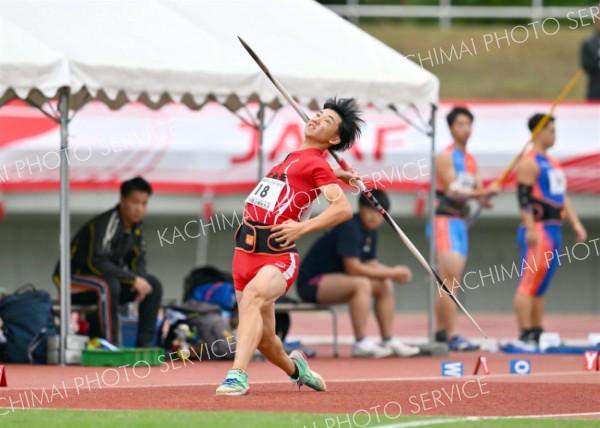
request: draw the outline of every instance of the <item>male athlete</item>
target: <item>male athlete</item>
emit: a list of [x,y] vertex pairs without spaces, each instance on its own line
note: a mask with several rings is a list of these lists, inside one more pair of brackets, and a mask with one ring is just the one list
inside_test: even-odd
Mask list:
[[[559,263],[557,255],[562,239],[562,223],[565,216],[571,223],[577,242],[585,241],[587,234],[572,206],[566,193],[567,185],[565,176],[558,162],[546,153],[555,144],[555,128],[554,117],[551,117],[534,139],[532,149],[523,155],[517,167],[518,199],[522,221],[517,235],[522,254],[522,258],[529,268],[523,269],[514,300],[514,304],[521,340],[536,345],[543,330],[542,321],[544,310],[544,295]],[[528,127],[532,131],[543,118],[544,114],[536,114],[528,120]]]
[[[299,261],[295,243],[304,234],[329,228],[351,218],[352,210],[349,202],[337,182],[336,175],[345,182],[357,176],[338,169],[335,174],[323,157],[325,150],[342,151],[348,149],[360,135],[360,126],[364,123],[354,99],[334,98],[326,101],[322,110],[314,115],[304,127],[304,140],[298,150],[291,153],[262,179],[246,199],[244,210],[244,221],[236,233],[236,247],[233,262],[233,274],[239,311],[239,324],[237,332],[235,357],[233,365],[222,385],[217,388],[216,394],[238,396],[250,393],[246,370],[256,349],[262,353],[267,360],[279,367],[298,385],[306,385],[318,391],[325,391],[326,387],[323,377],[311,371],[303,354],[295,350],[288,356],[275,332],[274,302],[288,290],[297,276]],[[312,201],[322,193],[330,205],[317,216],[307,219]]]
[[[104,338],[111,342],[116,342],[119,336],[119,305],[134,301],[139,303],[139,317],[136,347],[151,347],[155,335],[157,315],[160,307],[162,292],[162,285],[156,277],[146,271],[146,253],[142,221],[146,214],[148,201],[152,193],[152,186],[142,177],[136,177],[121,183],[119,204],[88,221],[77,233],[71,242],[71,301],[75,304],[89,304],[96,303],[98,307],[98,320],[90,325],[90,333]],[[53,278],[57,286],[60,286],[59,272],[60,265],[57,261]]]
[[[471,112],[463,107],[455,107],[447,116],[447,122],[454,141],[436,158],[437,193],[437,204],[435,216],[435,244],[440,277],[452,292],[462,284],[462,275],[466,262],[468,250],[468,237],[466,219],[468,213],[467,200],[475,198],[486,208],[492,207],[489,197],[497,193],[497,186],[483,187],[479,175],[475,159],[465,148],[470,137],[474,118]],[[435,307],[437,328],[436,341],[446,342],[452,351],[476,351],[479,347],[457,333],[457,317],[455,304],[446,293],[440,291]]]
[[[420,353],[419,347],[406,345],[393,336],[394,311],[395,309],[393,280],[400,284],[410,282],[412,275],[410,269],[404,265],[387,266],[376,260],[378,229],[385,219],[371,204],[364,194],[359,197],[358,211],[353,218],[334,227],[314,242],[300,266],[297,288],[298,294],[304,301],[325,304],[349,303],[351,320],[355,339],[352,349],[352,356],[363,358],[381,358],[393,355],[404,357],[409,357]],[[373,306],[382,339],[381,345],[377,344],[366,337],[366,332],[371,300],[375,300]],[[370,192],[387,212],[391,203],[386,193],[379,189],[374,189]]]

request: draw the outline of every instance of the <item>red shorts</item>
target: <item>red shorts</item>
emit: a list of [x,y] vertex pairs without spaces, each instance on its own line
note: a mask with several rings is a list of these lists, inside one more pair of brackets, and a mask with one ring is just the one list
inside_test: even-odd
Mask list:
[[276,254],[272,255],[268,254],[259,254],[249,253],[236,248],[233,260],[233,274],[234,286],[237,291],[243,291],[247,285],[256,275],[263,266],[272,265],[279,269],[282,273],[287,283],[286,292],[288,291],[298,275],[299,255],[293,252],[292,253]]

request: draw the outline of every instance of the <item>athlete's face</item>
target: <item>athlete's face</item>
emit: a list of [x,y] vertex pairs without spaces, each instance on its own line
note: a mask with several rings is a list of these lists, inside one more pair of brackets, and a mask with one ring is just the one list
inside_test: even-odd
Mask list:
[[376,209],[362,205],[359,205],[359,215],[362,225],[364,229],[369,231],[374,230],[380,227],[383,221],[383,217]]
[[127,196],[121,197],[120,204],[120,212],[124,222],[127,227],[142,220],[146,212],[149,194],[138,190],[135,190],[130,192]]
[[470,138],[472,130],[472,123],[471,119],[467,116],[463,114],[458,114],[454,120],[450,128],[450,131],[454,141],[464,144],[466,144],[467,140]]
[[305,127],[305,137],[313,139],[323,143],[326,143],[332,145],[338,144],[340,140],[338,133],[339,127],[341,120],[340,116],[333,110],[329,109],[324,109],[324,110],[317,112],[308,122]]
[[537,140],[542,144],[544,148],[548,148],[552,147],[555,143],[556,134],[556,130],[554,122],[548,122],[542,129],[538,135]]

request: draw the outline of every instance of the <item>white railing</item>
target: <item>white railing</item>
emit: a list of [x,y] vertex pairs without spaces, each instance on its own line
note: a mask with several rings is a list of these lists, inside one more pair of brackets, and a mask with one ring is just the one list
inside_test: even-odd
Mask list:
[[456,6],[451,4],[451,0],[439,0],[439,6],[382,5],[360,5],[357,0],[347,0],[346,5],[326,5],[333,11],[340,15],[348,18],[351,22],[358,23],[360,18],[437,18],[441,27],[446,28],[450,27],[453,18],[465,18],[469,19],[488,18],[530,19],[531,23],[548,17],[561,18],[571,17],[578,20],[592,19],[592,15],[598,15],[600,11],[599,5],[592,5],[588,7],[580,6],[554,7],[543,7],[543,0],[532,0],[531,6]]

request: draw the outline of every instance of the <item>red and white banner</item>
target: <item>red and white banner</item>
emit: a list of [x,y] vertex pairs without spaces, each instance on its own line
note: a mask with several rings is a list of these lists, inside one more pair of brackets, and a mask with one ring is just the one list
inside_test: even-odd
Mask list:
[[[70,165],[71,189],[85,191],[117,188],[122,180],[139,174],[149,180],[158,192],[212,193],[243,192],[250,190],[258,178],[258,158],[259,136],[257,130],[217,104],[211,104],[196,112],[175,103],[154,112],[139,104],[129,104],[119,111],[111,111],[101,103],[91,102],[69,124],[69,148],[66,158]],[[375,181],[389,190],[410,191],[428,188],[431,141],[428,136],[389,111],[381,112],[369,109],[366,114],[367,125],[359,142],[344,156],[364,177],[365,181]],[[36,110],[17,102],[0,107],[0,192],[46,191],[58,189],[60,161],[60,134],[59,125]],[[526,122],[532,114],[549,110],[549,103],[536,102],[518,103],[474,103],[467,104],[476,117],[468,148],[477,158],[482,177],[487,181],[497,178],[529,138]],[[565,166],[570,191],[600,193],[600,104],[563,104],[556,109],[557,143],[550,153]],[[267,111],[263,154],[265,171],[302,142],[304,125],[293,110],[286,108],[275,112]],[[438,111],[436,131],[436,151],[443,149],[451,140],[444,117],[453,104],[444,102]],[[421,117],[409,111],[411,121],[423,129],[427,129],[428,112]],[[255,106],[240,115],[257,115]]]

